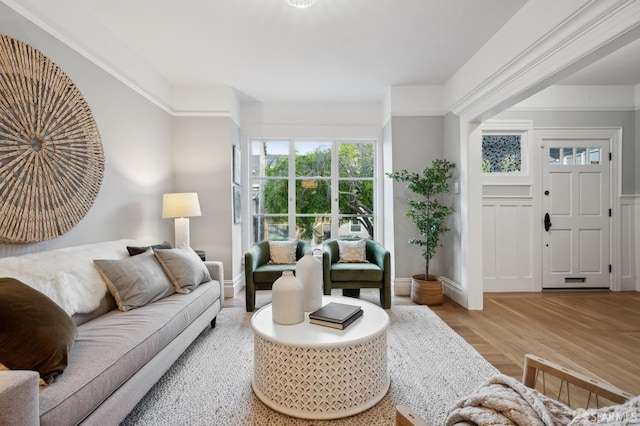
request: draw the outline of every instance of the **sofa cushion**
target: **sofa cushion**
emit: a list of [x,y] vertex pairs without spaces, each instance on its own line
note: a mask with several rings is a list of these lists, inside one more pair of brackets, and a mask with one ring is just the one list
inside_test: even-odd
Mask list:
[[361,239],[353,241],[347,240],[338,240],[339,256],[338,263],[368,263],[366,256],[366,240]]
[[168,249],[172,248],[170,243],[166,241],[158,244],[145,246],[127,246],[127,250],[130,256],[133,256],[141,254],[145,252],[150,248],[155,249]]
[[191,247],[180,247],[172,249],[155,249],[154,252],[156,257],[178,293],[187,293],[193,290],[200,284],[212,280],[208,270],[199,256]]
[[253,275],[254,282],[267,283],[272,283],[276,280],[281,277],[283,272],[286,270],[295,270],[295,264],[280,264],[276,265],[272,264],[265,264],[267,265],[262,265],[255,269]]
[[189,294],[175,294],[143,307],[124,312],[115,310],[78,327],[79,333],[73,348],[69,355],[69,365],[65,373],[65,380],[57,381],[40,392],[41,425],[78,424],[152,358],[184,330],[196,318],[209,308],[214,301],[221,297],[219,284],[213,281],[201,285]]
[[119,310],[126,311],[143,306],[175,293],[175,289],[150,249],[143,254],[123,259],[97,259],[93,261],[100,271],[108,288],[115,300]]
[[330,273],[332,281],[348,281],[381,282],[383,278],[383,272],[381,268],[372,263],[335,263],[332,264]]
[[13,278],[0,278],[0,363],[13,370],[31,370],[38,371],[42,379],[47,383],[53,382],[57,376],[63,373],[68,363],[68,353],[74,342],[77,332],[76,325],[65,311],[48,297],[27,285]]
[[296,254],[298,243],[298,239],[292,240],[268,240],[270,257],[269,264],[294,264],[296,261]]

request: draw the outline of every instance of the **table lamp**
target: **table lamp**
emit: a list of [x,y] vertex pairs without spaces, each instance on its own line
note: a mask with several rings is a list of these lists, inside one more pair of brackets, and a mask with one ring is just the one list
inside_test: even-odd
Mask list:
[[175,218],[175,247],[190,247],[189,217],[196,216],[202,216],[197,193],[171,193],[163,194],[163,199],[162,218]]

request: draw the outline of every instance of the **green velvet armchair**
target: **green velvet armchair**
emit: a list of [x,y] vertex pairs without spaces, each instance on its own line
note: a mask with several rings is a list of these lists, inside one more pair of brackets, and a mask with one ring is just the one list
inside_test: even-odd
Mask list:
[[[245,290],[246,298],[246,312],[252,312],[255,308],[255,300],[256,290],[271,290],[274,282],[281,276],[284,270],[295,270],[295,264],[269,264],[270,257],[269,242],[265,240],[255,244],[245,255],[245,274],[246,286]],[[298,240],[296,251],[296,260],[299,260],[306,252],[311,250],[311,245],[307,242],[302,240]]]
[[324,295],[330,295],[333,288],[343,288],[343,295],[359,297],[360,288],[380,288],[380,305],[385,309],[390,308],[391,304],[390,253],[375,240],[366,240],[366,258],[369,263],[339,263],[339,247],[336,238],[323,242],[323,267]]

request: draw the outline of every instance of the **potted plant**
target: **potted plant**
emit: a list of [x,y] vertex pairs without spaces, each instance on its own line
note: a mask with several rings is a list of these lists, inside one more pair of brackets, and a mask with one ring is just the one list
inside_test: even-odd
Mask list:
[[407,188],[417,195],[418,199],[408,199],[409,210],[404,215],[410,218],[419,230],[420,238],[413,238],[409,240],[410,244],[419,245],[422,249],[422,253],[425,260],[425,273],[414,275],[412,280],[411,297],[415,303],[433,305],[442,303],[442,282],[436,277],[429,274],[429,264],[440,244],[439,240],[440,234],[449,230],[445,223],[446,217],[455,211],[452,207],[442,204],[439,195],[448,191],[448,183],[452,176],[455,164],[443,159],[436,159],[420,173],[414,173],[403,170],[399,172],[387,173],[387,176],[398,182],[407,182]]

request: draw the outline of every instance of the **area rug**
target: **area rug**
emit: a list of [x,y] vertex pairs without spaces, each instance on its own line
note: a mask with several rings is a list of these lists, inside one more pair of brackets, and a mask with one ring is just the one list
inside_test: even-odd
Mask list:
[[439,425],[444,422],[448,409],[463,396],[475,389],[486,379],[499,372],[426,306],[394,306],[388,311],[391,321],[388,333],[388,367],[391,380],[390,391],[377,405],[360,414],[342,419],[327,421],[311,421],[292,418],[277,412],[263,404],[251,391],[253,368],[253,335],[250,325],[251,314],[240,308],[225,308],[219,313],[216,329],[207,329],[185,352],[125,419],[122,425],[320,425],[324,424],[347,425],[394,425],[395,406],[399,404],[407,405],[432,424]]

